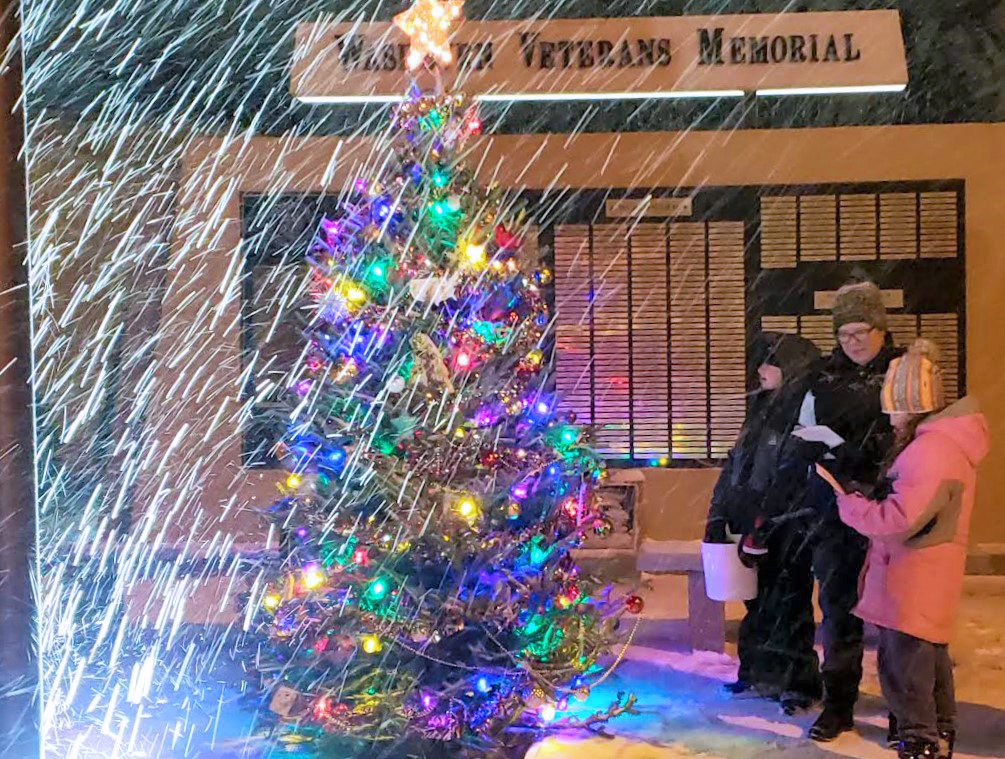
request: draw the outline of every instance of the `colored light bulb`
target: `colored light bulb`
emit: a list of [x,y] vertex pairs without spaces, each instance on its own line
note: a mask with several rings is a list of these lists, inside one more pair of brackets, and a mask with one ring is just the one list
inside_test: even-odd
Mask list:
[[360,303],[366,299],[366,293],[361,289],[355,286],[349,286],[346,291],[346,296],[349,301],[355,303]]
[[459,514],[466,519],[472,519],[477,515],[478,509],[477,501],[472,496],[465,496],[459,500],[456,507]]
[[369,561],[368,551],[364,548],[356,548],[352,554],[351,559],[354,564],[364,567],[368,565]]
[[325,575],[316,564],[310,564],[305,567],[303,571],[303,585],[305,589],[312,590],[321,586],[325,581]]
[[539,711],[540,718],[545,722],[551,722],[557,717],[557,710],[553,704],[544,704]]
[[263,600],[263,607],[271,611],[279,607],[282,598],[277,594],[272,593],[265,596]]
[[456,361],[458,367],[464,369],[469,368],[471,364],[471,358],[470,354],[465,351],[462,351],[457,354]]
[[287,488],[293,490],[298,489],[302,483],[302,479],[299,475],[295,474],[291,474],[287,477],[286,484]]
[[389,584],[384,578],[376,578],[370,585],[366,593],[374,600],[381,600],[386,597],[389,590]]
[[480,692],[484,694],[490,692],[490,685],[487,678],[483,677],[479,677],[476,683],[476,689]]
[[566,515],[574,519],[578,514],[579,508],[577,500],[574,498],[568,498],[562,503],[562,508]]
[[469,243],[465,249],[465,254],[468,261],[472,264],[481,264],[485,262],[486,256],[486,247],[482,244]]
[[382,645],[378,636],[374,635],[366,635],[361,639],[363,651],[368,654],[374,654],[382,650]]

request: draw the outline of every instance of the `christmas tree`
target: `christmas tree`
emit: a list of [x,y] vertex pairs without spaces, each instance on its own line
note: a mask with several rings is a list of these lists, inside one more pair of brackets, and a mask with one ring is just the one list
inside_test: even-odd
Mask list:
[[[312,300],[303,368],[292,373],[289,432],[275,451],[289,471],[271,515],[282,537],[282,567],[249,600],[267,642],[258,649],[257,666],[268,689],[270,710],[296,725],[298,735],[342,735],[366,745],[413,736],[447,745],[493,749],[515,732],[583,722],[562,714],[570,699],[582,701],[613,664],[607,655],[625,602],[581,573],[570,553],[587,531],[609,529],[591,489],[606,473],[572,414],[559,414],[549,372],[552,350],[548,268],[524,271],[521,253],[526,217],[499,188],[482,186],[459,158],[462,147],[481,128],[475,109],[459,94],[420,95],[416,89],[395,110],[386,136],[387,158],[377,175],[356,181],[345,193],[342,214],[323,221],[309,255]],[[631,708],[627,697],[588,722]]]

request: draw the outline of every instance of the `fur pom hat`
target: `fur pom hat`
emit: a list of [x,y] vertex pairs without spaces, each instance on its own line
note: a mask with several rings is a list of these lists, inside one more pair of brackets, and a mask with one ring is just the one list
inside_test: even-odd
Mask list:
[[846,285],[838,289],[832,311],[835,333],[844,325],[852,323],[864,323],[883,331],[887,330],[887,316],[881,290],[873,282],[860,282]]
[[881,397],[882,410],[886,413],[896,412],[914,414],[929,413],[942,410],[946,405],[941,370],[938,365],[939,351],[936,345],[929,340],[919,338],[913,342],[906,354],[892,361],[889,366],[885,379]]

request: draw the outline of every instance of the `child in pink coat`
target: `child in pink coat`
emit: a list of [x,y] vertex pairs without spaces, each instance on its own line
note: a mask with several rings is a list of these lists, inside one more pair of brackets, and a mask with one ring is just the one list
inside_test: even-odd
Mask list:
[[860,581],[859,601],[854,614],[879,628],[879,677],[891,714],[891,745],[897,744],[899,759],[935,759],[940,756],[940,737],[947,745],[950,758],[955,737],[955,700],[948,644],[962,589],[977,466],[990,449],[987,423],[973,398],[966,398],[945,409],[940,371],[935,361],[935,348],[929,341],[917,341],[905,356],[890,363],[881,399],[898,437],[885,478],[871,497],[847,492],[820,466],[817,471],[835,487],[842,521],[871,540],[867,559]]

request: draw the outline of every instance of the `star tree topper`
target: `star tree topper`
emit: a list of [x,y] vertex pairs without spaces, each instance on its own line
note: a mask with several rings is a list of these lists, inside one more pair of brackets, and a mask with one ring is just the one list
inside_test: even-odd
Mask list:
[[445,67],[453,62],[453,57],[449,43],[449,36],[462,15],[463,0],[415,0],[413,6],[394,17],[394,22],[410,39],[411,49],[407,59],[408,68],[413,70],[419,67],[428,55]]

